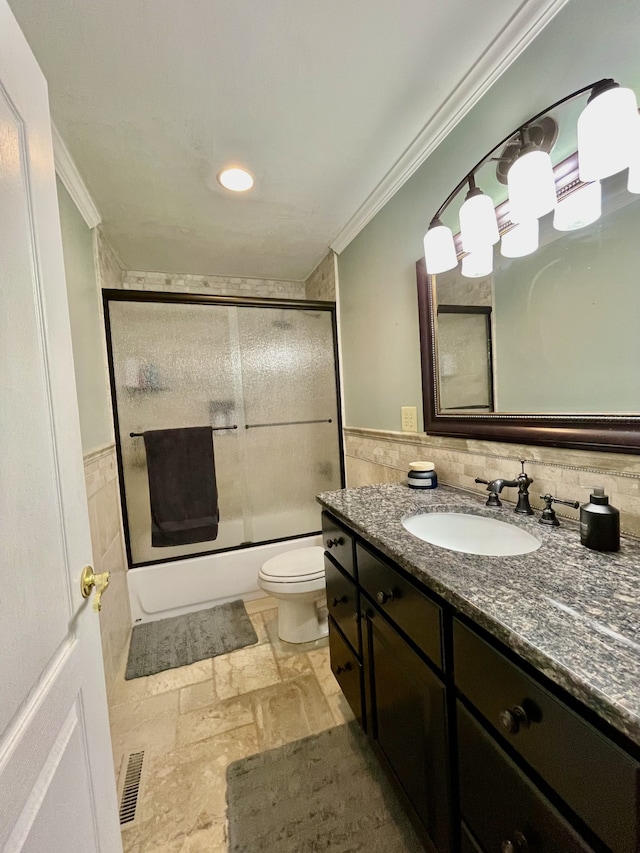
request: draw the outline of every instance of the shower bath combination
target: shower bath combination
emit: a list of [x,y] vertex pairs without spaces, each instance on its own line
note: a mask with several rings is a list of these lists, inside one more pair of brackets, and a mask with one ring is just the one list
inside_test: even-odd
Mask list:
[[[134,623],[164,618],[236,598],[262,595],[257,586],[258,571],[265,560],[291,549],[320,544],[320,511],[315,494],[344,486],[340,412],[338,395],[335,308],[332,303],[227,298],[192,295],[110,290],[103,292],[125,539],[129,566],[128,583]],[[144,432],[190,427],[211,427],[218,497],[219,521],[215,540],[154,548]]]

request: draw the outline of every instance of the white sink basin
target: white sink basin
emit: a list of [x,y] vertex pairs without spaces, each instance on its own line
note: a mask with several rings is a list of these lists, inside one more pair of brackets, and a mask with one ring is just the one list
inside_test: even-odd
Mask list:
[[404,518],[402,523],[406,530],[418,538],[435,545],[455,551],[472,554],[494,556],[510,556],[530,553],[538,549],[542,542],[526,531],[512,524],[487,516],[481,516],[452,512],[431,512]]

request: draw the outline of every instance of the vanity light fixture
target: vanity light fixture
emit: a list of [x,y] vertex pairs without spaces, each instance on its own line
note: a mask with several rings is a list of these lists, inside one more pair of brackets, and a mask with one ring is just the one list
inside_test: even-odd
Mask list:
[[437,274],[456,268],[458,261],[452,230],[443,224],[439,218],[434,217],[424,238],[424,246],[427,271],[431,274]]
[[499,232],[493,200],[479,188],[475,185],[475,178],[473,173],[468,177],[469,189],[459,213],[462,247],[465,252],[474,252],[496,244],[499,240]]
[[620,87],[613,79],[606,79],[594,84],[587,105],[578,118],[577,129],[580,180],[587,182],[602,179],[617,173],[630,166],[634,155],[634,143],[637,143],[640,121],[635,93],[630,89]]
[[[457,267],[456,246],[452,231],[442,224],[441,216],[468,182],[469,190],[460,211],[460,234],[462,251],[470,255],[496,242],[495,209],[489,217],[489,204],[494,202],[475,186],[475,174],[488,161],[497,159],[500,163],[498,179],[507,183],[509,192],[508,207],[512,228],[503,234],[501,252],[506,257],[520,257],[535,251],[539,244],[539,219],[562,204],[562,209],[554,215],[554,226],[559,230],[570,230],[589,224],[598,218],[600,180],[629,168],[628,191],[640,194],[640,119],[636,97],[632,89],[622,88],[613,79],[603,79],[571,93],[529,119],[503,139],[481,159],[455,188],[436,212],[424,239],[426,269],[430,275],[444,272]],[[582,186],[558,203],[553,167],[549,152],[556,138],[557,126],[549,114],[564,103],[586,94],[590,96],[577,122],[579,180],[593,189]],[[476,268],[477,256],[465,263],[466,275]],[[493,157],[506,143],[510,151],[509,156]]]
[[493,271],[493,245],[489,244],[475,250],[467,254],[462,258],[461,271],[462,275],[469,278],[479,278],[489,276]]
[[550,156],[529,139],[527,128],[520,129],[521,147],[519,155],[510,168],[507,175],[508,185],[510,218],[512,222],[517,223],[541,217],[554,209],[556,204],[556,192],[552,161]]
[[244,168],[237,166],[232,166],[219,171],[216,177],[219,184],[226,189],[236,192],[244,192],[252,188],[254,184],[254,176]]
[[600,219],[602,207],[601,203],[602,193],[600,181],[595,181],[580,187],[559,201],[554,211],[553,228],[559,231],[568,231],[580,229]]
[[501,242],[501,253],[503,257],[512,258],[522,257],[531,254],[537,250],[539,245],[539,222],[537,218],[524,221],[515,225],[508,231],[503,234]]

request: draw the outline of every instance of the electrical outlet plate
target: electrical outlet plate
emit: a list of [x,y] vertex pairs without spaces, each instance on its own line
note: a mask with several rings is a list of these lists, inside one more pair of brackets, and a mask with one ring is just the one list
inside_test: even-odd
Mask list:
[[403,406],[401,409],[401,430],[405,432],[418,432],[417,421],[417,408],[414,406]]

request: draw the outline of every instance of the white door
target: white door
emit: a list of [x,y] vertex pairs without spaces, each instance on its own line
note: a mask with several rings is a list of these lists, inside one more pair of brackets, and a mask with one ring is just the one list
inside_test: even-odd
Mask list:
[[5,0],[0,0],[0,851],[34,853],[116,853],[121,850],[97,615],[80,595],[80,575],[91,554],[58,213],[46,82]]

